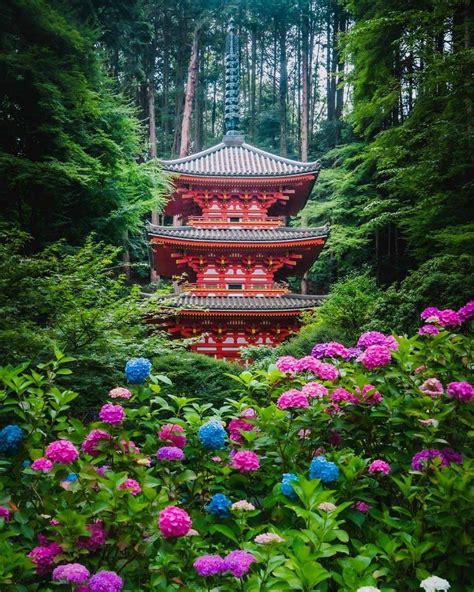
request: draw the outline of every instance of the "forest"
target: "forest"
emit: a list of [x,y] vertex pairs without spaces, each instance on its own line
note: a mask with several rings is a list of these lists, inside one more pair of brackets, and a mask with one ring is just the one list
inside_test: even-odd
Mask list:
[[[131,592],[142,591],[243,592],[466,592],[473,589],[473,547],[472,377],[474,308],[473,123],[474,12],[467,0],[1,0],[0,39],[0,590],[7,592]],[[304,208],[286,222],[290,230],[329,226],[328,241],[308,271],[287,281],[297,297],[321,296],[321,305],[302,313],[300,330],[276,347],[253,345],[243,348],[239,363],[190,352],[196,337],[172,339],[166,331],[151,327],[177,282],[153,275],[146,223],[161,223],[174,183],[160,161],[188,156],[222,142],[225,129],[225,47],[230,22],[239,40],[241,131],[248,143],[283,158],[321,162],[320,174]]]

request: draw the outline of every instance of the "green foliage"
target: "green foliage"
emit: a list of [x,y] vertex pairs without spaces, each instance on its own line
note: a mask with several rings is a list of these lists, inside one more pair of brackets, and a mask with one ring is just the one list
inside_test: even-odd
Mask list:
[[[37,534],[61,546],[56,563],[80,562],[93,574],[105,569],[118,572],[124,581],[124,590],[190,590],[201,592],[207,590],[259,592],[300,590],[304,592],[353,592],[370,585],[384,592],[417,591],[422,580],[433,574],[449,580],[451,592],[463,592],[472,588],[473,548],[469,528],[473,518],[472,405],[444,393],[431,397],[421,387],[427,378],[437,377],[445,388],[452,381],[466,380],[472,369],[472,338],[467,325],[455,334],[442,329],[439,336],[400,338],[389,365],[368,372],[359,362],[334,361],[340,375],[333,381],[320,381],[328,390],[327,396],[311,398],[307,407],[280,409],[276,401],[284,391],[299,389],[316,378],[308,369],[285,373],[273,366],[266,371],[244,372],[228,377],[240,393],[240,399],[232,394],[218,409],[191,396],[172,395],[167,377],[152,374],[145,384],[131,388],[131,399],[121,399],[126,418],[115,425],[97,420],[86,426],[71,414],[78,394],[58,386],[58,378],[68,375],[73,360],[57,351],[53,360],[34,368],[25,364],[0,368],[0,428],[13,421],[21,427],[24,437],[14,450],[0,452],[0,507],[9,511],[9,519],[0,518],[0,586],[13,592],[70,589],[70,584],[50,581],[53,566],[43,563],[39,574],[27,554],[38,545]],[[198,556],[210,554],[225,556],[234,549],[244,549],[256,558],[249,571],[237,580],[226,572],[208,580],[196,574],[192,564]],[[246,430],[232,428],[233,439],[222,450],[205,450],[198,436],[199,428],[212,419],[229,424],[252,405],[255,417],[246,417]],[[160,512],[171,504],[187,511],[197,534],[164,538],[157,523]],[[156,436],[166,423],[182,426],[186,439],[183,462],[155,460],[156,449],[170,443]],[[49,472],[34,471],[29,462],[43,457],[48,443],[65,439],[77,447],[78,458],[55,463]],[[417,468],[412,466],[412,458],[419,450],[454,448],[463,458],[442,466],[436,458]],[[243,499],[252,504],[245,509],[231,508],[228,518],[212,516],[205,508],[215,493],[225,493],[233,503]],[[317,447],[340,470],[336,478],[310,478],[308,468]],[[259,457],[259,468],[245,473],[233,464],[231,451],[253,450]],[[281,493],[281,476],[288,471],[297,475],[291,499]],[[93,429],[108,433],[94,448],[82,445]],[[378,458],[390,464],[390,474],[373,472],[368,467]],[[334,393],[342,389],[356,397],[356,401],[340,401],[335,408]],[[372,402],[359,391],[368,384],[383,397]],[[279,535],[280,541],[262,545],[256,536],[268,532]],[[90,538],[92,524],[104,531],[104,538]],[[138,488],[134,493],[123,486],[127,479],[134,479]],[[357,501],[369,505],[365,513],[353,507]],[[72,470],[78,479],[66,479]]]

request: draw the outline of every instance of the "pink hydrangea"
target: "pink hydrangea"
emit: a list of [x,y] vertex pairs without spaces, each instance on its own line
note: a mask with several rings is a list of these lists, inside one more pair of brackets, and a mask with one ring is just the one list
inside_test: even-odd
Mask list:
[[284,356],[279,358],[276,362],[276,367],[282,372],[291,373],[296,371],[296,365],[297,359],[292,356]]
[[41,457],[35,460],[34,460],[31,466],[31,469],[35,471],[41,472],[48,473],[52,470],[53,466],[53,462],[45,457]]
[[357,501],[352,507],[362,513],[367,513],[369,510],[371,506],[365,502],[361,501]]
[[474,317],[474,300],[467,303],[457,311],[458,313],[459,318],[461,322],[464,322]]
[[367,331],[360,336],[357,343],[357,346],[364,349],[370,346],[377,345],[386,346],[386,342],[387,338],[383,333],[376,331]]
[[231,466],[240,471],[238,472],[244,473],[257,471],[260,467],[260,463],[258,455],[252,451],[246,450],[242,450],[234,454],[231,461]]
[[435,377],[427,378],[420,387],[420,391],[424,394],[434,398],[434,397],[438,397],[442,395],[444,391],[442,383]]
[[10,518],[10,510],[7,508],[3,506],[0,506],[0,518],[4,520],[5,522],[9,522]]
[[448,396],[455,398],[462,402],[466,403],[470,402],[474,400],[474,388],[469,382],[465,381],[459,382],[452,382],[448,384],[447,388],[447,392]]
[[426,320],[430,318],[434,318],[438,319],[438,316],[440,312],[438,308],[434,307],[428,307],[422,311],[421,316],[420,314],[421,319],[426,321]]
[[420,336],[429,335],[437,335],[439,334],[439,330],[437,326],[431,324],[427,324],[420,328],[418,332]]
[[129,399],[133,396],[130,390],[126,388],[122,387],[117,387],[109,391],[109,397],[114,399],[116,398]]
[[90,578],[88,585],[90,592],[120,592],[123,587],[123,579],[114,572],[104,570],[99,572]]
[[439,323],[443,327],[455,327],[461,325],[461,320],[457,312],[451,309],[445,309],[440,311],[438,315]]
[[193,566],[199,576],[205,577],[209,577],[221,573],[224,569],[224,559],[217,555],[204,555],[199,557],[194,561]]
[[301,439],[307,439],[309,438],[311,434],[311,430],[309,429],[300,429],[298,432],[298,437]]
[[56,440],[48,445],[45,455],[51,461],[64,464],[70,464],[78,459],[79,455],[79,451],[70,440]]
[[99,429],[93,429],[86,437],[81,447],[84,452],[94,457],[100,455],[100,443],[112,439],[109,433],[103,430]]
[[184,536],[188,533],[192,526],[192,522],[188,513],[184,510],[175,506],[168,506],[159,512],[158,527],[165,538],[171,538]]
[[232,419],[229,423],[228,428],[230,436],[230,440],[238,442],[243,441],[244,439],[241,433],[243,431],[251,431],[254,429],[253,425],[243,419]]
[[378,473],[382,473],[386,475],[390,474],[391,470],[390,464],[385,461],[378,459],[376,460],[375,460],[370,464],[368,468],[368,472],[371,474]]
[[337,403],[346,402],[352,404],[356,404],[360,401],[356,396],[351,393],[343,388],[338,388],[331,394],[331,402]]
[[268,532],[257,535],[254,539],[255,543],[264,545],[277,544],[285,542],[286,541],[282,537],[275,533]]
[[121,405],[116,405],[109,403],[104,404],[99,412],[99,418],[105,423],[116,426],[122,423],[125,417],[125,411]]
[[250,407],[245,409],[241,412],[240,417],[244,419],[255,419],[257,418],[257,414],[256,410]]
[[86,527],[90,534],[90,536],[82,536],[78,538],[77,545],[78,548],[84,548],[90,551],[96,551],[106,543],[106,534],[102,521],[97,522],[88,524]]
[[127,478],[123,483],[119,485],[117,489],[120,490],[127,490],[134,496],[135,496],[141,493],[141,488],[139,483],[135,480],[131,478]]
[[329,363],[319,363],[314,373],[322,380],[333,381],[337,379],[339,375],[337,368],[333,365]]
[[45,542],[39,546],[35,547],[28,555],[36,569],[36,573],[41,574],[49,572],[55,563],[55,558],[63,553],[61,546],[56,542],[49,543]]
[[333,341],[335,342],[330,342],[326,344],[325,357],[340,357],[346,360],[350,355],[347,348],[343,344]]
[[296,389],[292,389],[281,394],[277,401],[278,408],[282,410],[296,408],[306,408],[309,406],[308,397],[301,392]]
[[380,403],[383,399],[382,395],[376,390],[375,386],[371,384],[368,384],[363,386],[362,390],[357,387],[355,389],[358,394],[360,398],[360,402],[365,403],[369,405],[375,405]]
[[71,563],[69,564],[61,565],[57,567],[53,570],[52,579],[56,581],[64,581],[69,582],[73,584],[81,584],[86,582],[90,576],[90,572],[84,565],[77,563]]
[[323,385],[319,383],[315,382],[309,382],[303,386],[301,391],[304,395],[308,397],[315,398],[315,397],[320,398],[326,396],[329,390]]
[[393,351],[397,351],[399,348],[399,344],[395,338],[394,336],[387,336],[386,339],[385,346],[389,348],[389,349]]
[[386,346],[380,345],[371,345],[360,355],[360,360],[364,367],[370,370],[373,370],[386,365],[390,364],[391,360],[391,355],[390,351]]
[[319,367],[322,365],[320,361],[316,359],[312,356],[306,356],[296,361],[295,368],[297,372],[302,372],[309,371],[313,373],[313,374],[317,374]]
[[186,440],[185,431],[183,427],[177,424],[166,424],[161,427],[158,436],[160,439],[170,443],[174,446],[183,449],[186,444]]
[[246,551],[240,550],[235,550],[230,553],[225,557],[224,562],[224,571],[230,571],[234,577],[240,578],[248,572],[252,563],[256,562],[256,559],[254,555]]

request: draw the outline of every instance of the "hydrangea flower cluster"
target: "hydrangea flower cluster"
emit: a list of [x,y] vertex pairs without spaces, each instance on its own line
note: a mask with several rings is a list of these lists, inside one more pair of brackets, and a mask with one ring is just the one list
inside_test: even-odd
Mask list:
[[285,392],[280,395],[277,401],[277,405],[279,409],[283,410],[297,408],[305,408],[309,407],[308,397],[300,391],[296,389],[292,389]]
[[462,458],[459,453],[451,449],[440,450],[431,448],[432,449],[425,449],[415,454],[412,459],[411,464],[413,470],[420,471],[430,466],[432,460],[439,459],[440,466],[445,467],[452,463],[458,464],[462,464]]
[[98,521],[98,522],[87,524],[86,527],[90,534],[90,536],[82,536],[78,538],[77,544],[78,548],[83,548],[87,549],[92,552],[96,551],[106,543],[106,533],[102,521]]
[[143,384],[150,374],[152,366],[151,362],[146,358],[134,358],[129,360],[126,364],[125,369],[125,373],[127,380],[130,384],[134,384],[138,385]]
[[218,574],[224,572],[224,559],[218,555],[204,555],[199,557],[194,561],[193,566],[199,576],[206,577],[210,577]]
[[52,461],[44,457],[40,457],[40,458],[34,460],[32,464],[31,465],[31,469],[38,472],[42,472],[46,473],[50,472],[53,468],[53,466],[54,466]]
[[282,477],[281,486],[281,491],[284,496],[290,499],[295,500],[297,499],[297,495],[293,488],[291,484],[293,482],[298,482],[299,480],[298,476],[293,473],[284,473]]
[[296,365],[297,359],[292,356],[284,356],[279,358],[276,362],[276,366],[279,371],[286,373],[292,373],[296,371]]
[[336,510],[337,508],[338,507],[334,504],[330,502],[323,502],[318,505],[318,509],[322,510],[327,512]]
[[157,436],[162,440],[176,447],[183,449],[186,444],[186,440],[185,431],[183,427],[177,424],[164,424],[161,428]]
[[311,355],[316,358],[320,359],[324,357],[333,358],[341,358],[346,360],[350,357],[350,353],[348,349],[342,344],[338,342],[332,341],[334,342],[320,343],[315,345],[312,350]]
[[254,542],[258,544],[266,545],[284,543],[286,540],[279,535],[275,533],[268,532],[257,535],[254,539]]
[[165,446],[158,449],[156,456],[159,461],[180,461],[184,460],[185,456],[183,451],[181,448],[174,446]]
[[467,303],[457,311],[458,313],[459,318],[461,322],[464,322],[473,318],[474,318],[474,300]]
[[384,345],[370,345],[361,355],[359,359],[365,368],[372,370],[379,368],[386,365],[390,364],[391,360],[391,356],[390,349]]
[[252,431],[255,426],[247,421],[243,419],[239,418],[233,418],[229,423],[228,428],[230,439],[235,442],[240,442],[244,440],[241,431]]
[[229,511],[232,506],[232,502],[226,495],[221,493],[216,493],[218,494],[213,495],[210,501],[205,508],[206,512],[219,518],[224,519],[230,517],[230,511]]
[[62,554],[63,551],[59,543],[55,542],[48,543],[46,540],[44,543],[32,549],[28,555],[35,567],[38,574],[43,574],[49,572],[54,565],[56,557]]
[[390,474],[391,470],[389,463],[380,459],[376,459],[378,460],[374,460],[370,465],[369,464],[368,471],[370,474],[379,473],[386,475]]
[[81,449],[86,453],[94,457],[98,456],[100,453],[100,446],[101,442],[109,441],[111,438],[110,434],[104,430],[98,429],[93,429],[86,437],[82,444]]
[[328,389],[323,385],[319,383],[315,382],[308,382],[303,386],[301,390],[302,394],[308,397],[313,398],[322,398],[328,394]]
[[431,324],[427,324],[419,328],[418,332],[420,336],[429,335],[438,335],[439,333],[439,328],[436,326]]
[[252,563],[256,562],[256,558],[253,554],[246,551],[240,550],[235,550],[228,554],[224,559],[224,571],[229,571],[234,577],[239,578],[243,577],[249,570]]
[[226,432],[222,425],[214,419],[199,428],[198,433],[198,438],[206,449],[211,450],[219,450],[225,447]]
[[435,307],[429,307],[422,311],[421,315],[421,319],[431,324],[437,324],[444,328],[451,327],[455,327],[460,325],[462,321],[460,315],[455,311],[451,309],[445,309],[441,310]]
[[332,482],[337,480],[339,476],[339,469],[335,463],[328,461],[324,455],[320,455],[313,458],[310,464],[309,473],[310,479],[320,479],[322,483],[327,483]]
[[462,402],[467,403],[474,401],[474,387],[468,382],[464,381],[462,382],[452,382],[448,384],[447,389],[447,394],[451,397],[457,399]]
[[131,399],[132,395],[131,391],[126,388],[122,387],[117,387],[115,388],[110,390],[108,396],[113,399],[118,398],[127,399]]
[[120,592],[123,587],[123,582],[122,578],[112,571],[103,570],[91,577],[88,583],[88,587],[91,592]]
[[420,387],[420,391],[424,394],[434,398],[442,395],[444,391],[442,383],[435,377],[427,378]]
[[0,506],[0,519],[2,519],[6,522],[9,522],[10,518],[10,510],[7,508],[3,506]]
[[175,506],[168,506],[159,512],[158,526],[162,534],[166,538],[173,538],[185,536],[190,530],[192,526],[192,521],[188,513],[184,510]]
[[420,582],[420,587],[426,592],[447,592],[450,588],[450,584],[447,580],[434,575],[432,575]]
[[375,386],[371,384],[363,385],[363,388],[355,387],[357,393],[359,398],[359,403],[364,403],[370,405],[374,405],[378,404],[382,402],[383,398],[379,391],[376,390]]
[[68,440],[56,440],[48,445],[45,454],[46,458],[56,463],[66,464],[70,464],[76,461],[79,456],[79,452],[73,443]]
[[242,512],[253,511],[256,509],[254,505],[246,500],[240,500],[238,501],[233,503],[230,510],[235,511]]
[[346,402],[352,404],[357,404],[359,401],[358,397],[354,395],[345,389],[340,387],[335,390],[331,395],[331,402],[337,403]]
[[86,582],[90,576],[90,572],[84,565],[77,563],[71,563],[69,564],[61,565],[55,568],[52,575],[53,580],[57,581],[61,581],[68,582],[72,584],[81,584]]
[[99,418],[105,423],[115,426],[120,425],[124,421],[125,417],[125,411],[121,405],[116,405],[109,403],[105,403],[102,407],[99,412]]
[[245,473],[257,471],[260,467],[260,463],[258,455],[255,452],[247,450],[242,450],[235,453],[232,457],[231,462],[231,466],[236,469],[241,473]]
[[119,490],[127,490],[131,495],[135,496],[141,493],[141,488],[139,483],[135,480],[131,478],[128,478],[116,488]]
[[369,331],[362,334],[359,338],[357,344],[358,348],[366,349],[372,346],[383,346],[389,349],[395,350],[398,349],[398,344],[393,336],[387,336],[380,332],[376,331]]
[[9,454],[15,454],[19,449],[24,438],[24,432],[17,424],[11,424],[6,426],[0,430],[0,451]]
[[369,510],[371,506],[365,502],[361,501],[356,501],[358,502],[354,503],[353,508],[357,510],[362,513],[367,513]]

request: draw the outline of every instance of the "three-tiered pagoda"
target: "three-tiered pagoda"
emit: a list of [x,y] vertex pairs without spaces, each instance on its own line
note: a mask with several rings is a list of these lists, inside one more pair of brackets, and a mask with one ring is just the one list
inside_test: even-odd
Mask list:
[[163,170],[173,176],[174,190],[163,214],[173,217],[173,226],[148,225],[152,264],[159,277],[186,278],[186,283],[174,282],[178,293],[165,302],[176,313],[168,315],[164,324],[168,332],[175,337],[202,337],[191,346],[193,351],[219,358],[233,359],[239,357],[239,348],[251,345],[276,345],[300,328],[300,313],[321,304],[322,296],[291,294],[283,281],[289,276],[303,276],[323,248],[328,232],[327,227],[307,228],[284,226],[287,218],[295,215],[304,207],[319,172],[319,163],[294,161],[271,154],[246,143],[239,131],[239,71],[237,38],[231,27],[227,38],[225,106],[226,133],[222,142],[208,149],[184,158],[162,161]]

